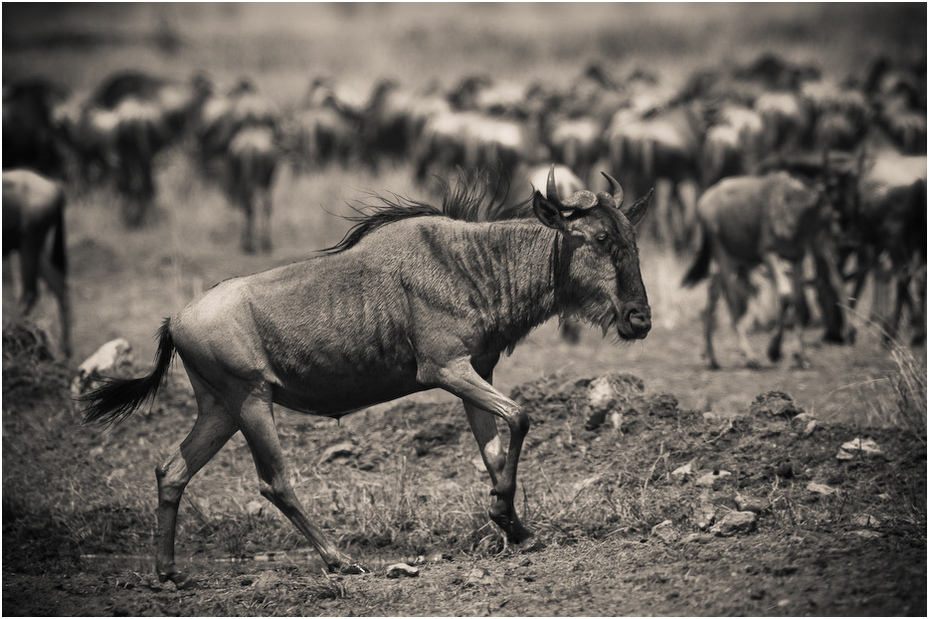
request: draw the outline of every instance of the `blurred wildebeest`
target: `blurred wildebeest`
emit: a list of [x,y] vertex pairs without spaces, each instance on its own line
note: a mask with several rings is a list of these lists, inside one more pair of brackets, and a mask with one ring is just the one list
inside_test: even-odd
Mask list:
[[[927,161],[925,156],[904,155],[890,144],[882,148],[874,141],[868,141],[863,149],[853,158],[847,159],[844,168],[844,183],[837,201],[840,209],[846,255],[855,255],[856,269],[851,304],[853,308],[862,291],[866,277],[871,274],[875,298],[872,317],[883,322],[886,341],[896,336],[904,307],[908,307],[912,316],[914,344],[925,340],[926,316],[926,254],[927,236],[926,203]],[[884,305],[887,285],[892,286],[894,305],[889,320],[881,317],[876,309]],[[881,267],[883,255],[889,266]]]
[[363,150],[362,129],[365,116],[364,112],[357,109],[357,103],[341,101],[328,78],[318,77],[313,80],[298,107],[286,116],[282,130],[287,150],[292,156],[295,169],[299,172],[307,172],[312,169],[335,163],[344,167],[356,161],[364,160],[370,163],[370,159]]
[[719,107],[708,111],[709,127],[704,136],[701,158],[701,179],[703,188],[707,188],[725,177],[743,175],[752,171],[759,160],[763,151],[763,122],[760,115],[754,110],[743,105],[732,103],[724,103]]
[[48,176],[59,178],[64,175],[64,159],[62,153],[62,140],[53,117],[53,109],[65,100],[67,93],[63,87],[41,78],[31,78],[4,85],[2,106],[3,126],[2,148],[4,169],[29,168]]
[[[795,311],[804,293],[803,259],[828,232],[832,211],[826,200],[824,188],[808,185],[787,172],[781,171],[762,176],[728,177],[707,190],[698,201],[697,216],[703,236],[700,252],[683,279],[683,285],[692,286],[710,275],[711,262],[717,267],[710,280],[705,318],[705,353],[709,366],[714,369],[720,367],[713,348],[712,337],[715,321],[715,307],[720,294],[724,295],[738,338],[740,349],[748,367],[761,367],[748,341],[744,318],[750,296],[754,293],[748,279],[749,271],[763,265],[775,285],[778,302],[777,328],[766,353],[772,362],[781,358],[781,344],[785,330],[792,326],[796,341],[794,360],[799,367],[806,367],[808,363]],[[826,256],[821,264],[833,267],[826,279],[834,286],[842,285],[835,263]]]
[[225,98],[214,98],[207,102],[199,131],[202,155],[208,164],[219,168],[220,182],[231,204],[241,209],[245,218],[241,245],[244,252],[271,251],[270,219],[272,207],[271,192],[275,173],[282,155],[280,130],[281,120],[276,104],[258,92],[250,80],[242,79]]
[[34,308],[38,298],[38,280],[40,276],[45,280],[58,301],[61,329],[61,343],[64,355],[71,356],[71,314],[67,278],[67,259],[64,220],[65,196],[63,188],[59,183],[28,169],[16,169],[2,172],[2,248],[4,260],[14,252],[19,256],[22,285],[21,304],[26,315]]
[[672,100],[640,113],[630,110],[619,110],[608,131],[609,152],[611,167],[620,177],[625,186],[631,187],[633,195],[641,196],[653,186],[656,191],[656,204],[649,229],[660,243],[682,252],[689,244],[694,226],[694,212],[701,175],[700,169],[705,120],[703,109],[699,102],[678,103]]
[[920,61],[915,63],[896,62],[885,56],[877,57],[871,65],[865,78],[864,89],[875,111],[875,122],[886,131],[904,154],[926,155],[927,128],[926,113],[926,75],[925,54]]
[[111,75],[98,86],[88,99],[76,141],[87,135],[93,138],[91,152],[105,163],[110,155],[106,149],[111,146],[116,164],[117,188],[124,197],[124,214],[127,224],[134,226],[142,224],[156,193],[153,165],[156,155],[181,136],[195,117],[208,93],[202,79],[196,76],[190,84],[182,84],[138,71],[123,71]]
[[[493,485],[494,500],[489,516],[515,544],[531,535],[519,521],[514,507],[518,458],[531,421],[521,407],[492,386],[493,369],[504,351],[511,351],[529,331],[556,313],[575,312],[626,340],[644,339],[651,328],[650,310],[639,270],[634,228],[647,210],[647,200],[624,206],[622,189],[613,180],[614,194],[581,191],[561,201],[550,176],[547,199],[537,192],[533,198],[534,218],[516,218],[482,202],[484,192],[461,188],[447,194],[441,209],[422,203],[388,201],[364,218],[325,255],[219,284],[162,324],[155,369],[145,378],[114,381],[86,396],[85,422],[119,423],[155,395],[176,351],[182,359],[198,400],[198,419],[178,450],[156,470],[158,489],[156,568],[160,578],[184,582],[175,565],[174,542],[178,508],[186,484],[238,430],[244,434],[258,468],[261,494],[279,508],[314,546],[329,570],[356,573],[365,571],[326,537],[294,494],[274,420],[274,403],[299,411],[338,419],[353,410],[431,388],[442,388],[460,397]],[[494,418],[503,418],[509,430],[508,448],[504,448]],[[471,221],[476,213],[485,213],[491,221]]]
[[485,169],[496,169],[504,178],[512,178],[520,164],[532,164],[547,159],[549,154],[541,139],[539,128],[540,112],[535,112],[528,120],[524,121],[493,117],[477,112],[452,112],[432,116],[426,123],[413,154],[414,178],[420,185],[426,185],[430,171],[439,174],[445,174],[459,167],[470,170]]
[[401,87],[394,79],[384,79],[375,86],[368,109],[364,115],[362,132],[365,146],[374,158],[385,157],[400,159],[411,155],[428,120],[435,115],[451,113],[451,105],[435,84],[423,91],[416,91]]
[[465,77],[459,81],[458,85],[452,88],[447,97],[454,109],[462,111],[474,111],[491,116],[514,117],[524,115],[524,109],[526,89],[520,85],[510,82],[499,82],[486,75],[473,75]]
[[806,82],[801,89],[801,95],[813,115],[811,143],[812,149],[817,152],[829,150],[854,150],[864,137],[872,116],[871,106],[862,90],[848,85],[839,85],[826,80]]

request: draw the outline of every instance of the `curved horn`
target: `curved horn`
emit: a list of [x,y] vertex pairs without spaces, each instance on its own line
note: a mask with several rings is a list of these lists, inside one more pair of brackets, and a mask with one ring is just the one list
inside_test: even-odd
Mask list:
[[552,164],[547,178],[546,197],[549,201],[559,205],[561,204],[561,200],[558,194],[554,175],[555,165]]
[[609,183],[611,192],[616,203],[617,208],[621,207],[624,199],[624,190],[618,181],[608,173],[601,171],[601,174],[606,178]]

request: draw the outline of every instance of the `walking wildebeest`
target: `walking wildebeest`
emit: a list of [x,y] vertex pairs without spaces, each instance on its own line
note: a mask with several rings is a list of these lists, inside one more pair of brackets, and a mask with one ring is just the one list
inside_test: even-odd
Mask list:
[[[727,178],[708,189],[698,201],[697,217],[704,237],[698,256],[684,277],[683,285],[692,286],[709,275],[711,261],[716,263],[717,271],[710,280],[705,320],[705,354],[711,369],[719,368],[712,344],[715,307],[720,293],[724,294],[737,335],[740,348],[749,367],[759,367],[760,363],[749,345],[744,317],[751,292],[748,274],[756,266],[764,265],[776,288],[778,299],[777,329],[766,351],[771,362],[781,357],[781,344],[785,329],[796,320],[796,310],[804,293],[802,263],[813,242],[825,241],[819,236],[831,212],[824,200],[824,193],[819,187],[810,187],[786,172],[776,172],[763,176],[743,176]],[[795,362],[802,367],[808,365],[798,324],[793,324],[796,341]],[[832,268],[827,280],[834,286],[839,286],[839,277],[833,261],[825,259],[816,261]]]
[[[198,400],[198,420],[177,451],[155,470],[159,487],[156,563],[160,578],[183,582],[174,561],[174,536],[179,503],[188,481],[240,429],[249,445],[258,470],[261,494],[279,508],[314,546],[330,571],[357,572],[363,569],[333,543],[311,519],[293,490],[274,422],[273,405],[337,419],[360,408],[431,388],[442,388],[460,397],[493,485],[494,500],[489,516],[515,544],[532,534],[520,524],[514,505],[518,458],[531,421],[521,407],[492,386],[493,370],[502,352],[509,351],[536,326],[557,313],[575,313],[606,330],[613,327],[624,341],[645,338],[651,327],[650,309],[639,269],[634,228],[648,209],[647,199],[623,207],[623,189],[612,180],[613,194],[581,191],[561,201],[551,173],[545,197],[535,191],[532,202],[535,218],[507,219],[496,204],[486,205],[487,193],[463,186],[447,193],[441,209],[423,203],[385,200],[324,255],[253,275],[223,281],[162,324],[155,368],[147,377],[114,381],[88,395],[85,422],[119,423],[155,395],[176,351],[182,359]],[[509,429],[508,449],[503,448],[494,417],[502,417]],[[486,213],[488,221],[473,221],[478,213]]]
[[[33,309],[38,299],[38,281],[39,275],[46,281],[58,301],[60,317],[62,350],[66,356],[71,356],[70,337],[71,315],[67,281],[66,277],[67,265],[64,219],[65,196],[61,185],[30,170],[19,169],[2,172],[2,251],[4,259],[14,251],[19,254],[22,289],[21,303],[26,314]],[[45,246],[52,236],[51,255],[46,257]]]

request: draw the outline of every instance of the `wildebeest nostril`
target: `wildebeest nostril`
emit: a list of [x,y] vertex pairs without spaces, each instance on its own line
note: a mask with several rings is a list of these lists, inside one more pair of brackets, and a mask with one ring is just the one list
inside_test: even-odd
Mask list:
[[648,309],[634,308],[630,309],[627,315],[627,320],[630,325],[636,332],[643,333],[649,331],[651,327],[650,312]]

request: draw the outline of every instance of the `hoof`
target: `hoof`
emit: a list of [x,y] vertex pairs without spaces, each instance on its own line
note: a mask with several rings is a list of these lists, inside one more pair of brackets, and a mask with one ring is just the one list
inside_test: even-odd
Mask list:
[[371,570],[358,563],[349,560],[338,564],[328,566],[328,572],[344,575],[356,575],[370,573]]
[[201,588],[201,584],[194,578],[189,575],[171,568],[170,570],[158,572],[158,580],[163,583],[170,581],[174,583],[175,587],[179,590],[185,590]]
[[522,526],[518,519],[514,518],[510,518],[504,514],[495,515],[492,509],[489,513],[490,519],[503,531],[506,537],[507,543],[514,544],[519,544],[533,537],[534,533]]

